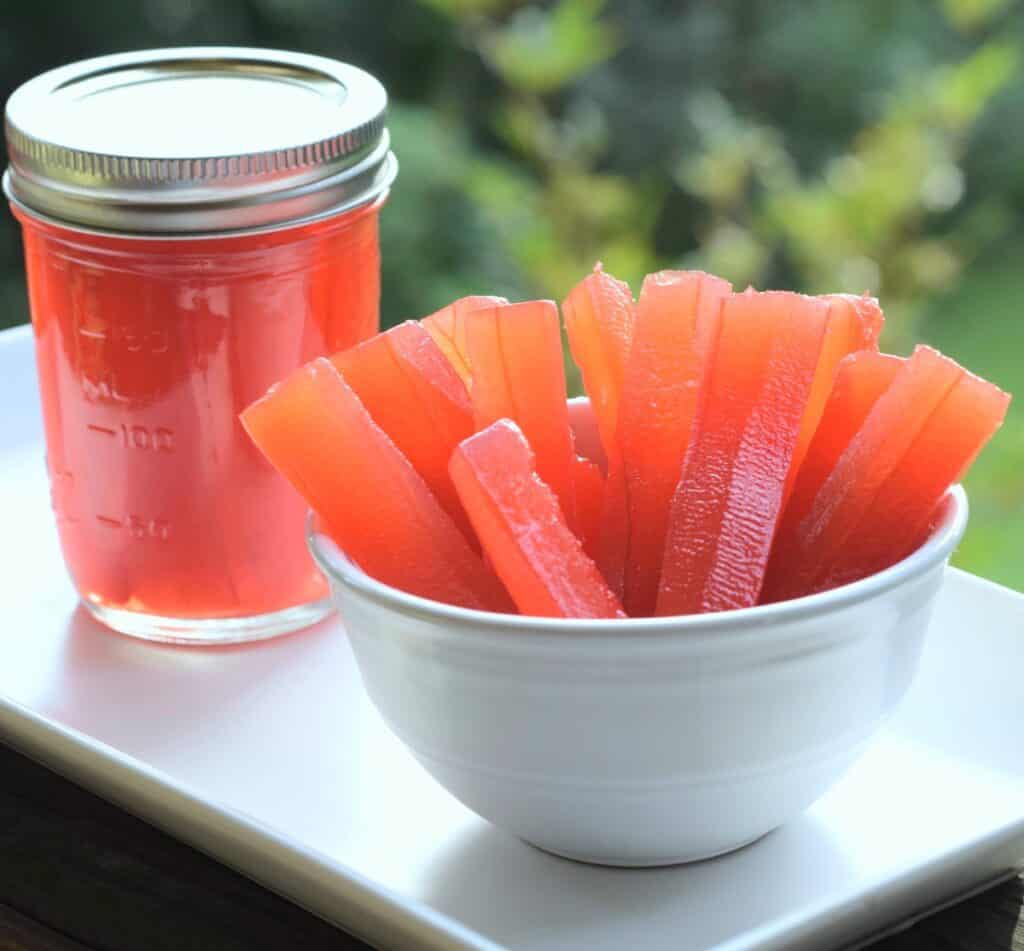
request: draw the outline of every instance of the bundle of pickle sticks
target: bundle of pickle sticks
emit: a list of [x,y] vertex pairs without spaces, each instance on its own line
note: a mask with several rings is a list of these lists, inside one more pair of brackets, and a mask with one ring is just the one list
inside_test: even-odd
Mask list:
[[[565,330],[590,402],[586,420],[568,404],[559,312],[551,300],[511,303],[496,297],[466,297],[419,321],[408,321],[329,359],[317,359],[281,382],[242,414],[254,442],[318,513],[325,531],[358,567],[378,580],[412,594],[472,609],[554,617],[611,618],[682,615],[735,609],[806,596],[865,578],[905,558],[927,537],[944,494],[963,474],[1005,417],[1011,397],[925,345],[904,358],[878,352],[884,317],[875,298],[732,289],[727,281],[701,272],[666,271],[648,275],[638,296],[598,266],[571,291],[561,307]],[[587,424],[600,439],[586,439]]]

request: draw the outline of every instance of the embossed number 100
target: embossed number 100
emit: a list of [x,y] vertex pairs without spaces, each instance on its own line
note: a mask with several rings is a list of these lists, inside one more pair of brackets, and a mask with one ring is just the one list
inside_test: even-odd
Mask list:
[[122,424],[120,428],[123,445],[127,448],[168,452],[172,452],[174,448],[174,435],[172,430],[161,427],[149,428],[144,426]]
[[125,524],[132,536],[139,539],[150,538],[166,542],[170,535],[170,524],[164,519],[146,519],[136,515],[129,515]]

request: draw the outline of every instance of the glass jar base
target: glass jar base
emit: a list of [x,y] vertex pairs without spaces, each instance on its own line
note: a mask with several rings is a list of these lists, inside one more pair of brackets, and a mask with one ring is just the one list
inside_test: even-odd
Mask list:
[[83,600],[90,613],[104,625],[122,634],[145,640],[183,645],[210,646],[241,643],[263,640],[290,633],[309,626],[326,617],[333,610],[330,598],[320,600],[276,611],[253,616],[229,618],[203,618],[187,619],[168,617],[110,607]]

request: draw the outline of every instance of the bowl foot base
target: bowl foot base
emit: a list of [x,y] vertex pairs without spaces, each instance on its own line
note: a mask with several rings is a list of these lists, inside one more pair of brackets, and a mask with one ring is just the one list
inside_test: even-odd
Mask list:
[[552,855],[580,863],[613,867],[630,868],[654,868],[694,863],[711,859],[728,854],[753,844],[769,834],[770,830],[734,844],[707,852],[686,853],[678,856],[660,856],[625,858],[610,855],[577,853],[560,850],[524,840],[530,845]]

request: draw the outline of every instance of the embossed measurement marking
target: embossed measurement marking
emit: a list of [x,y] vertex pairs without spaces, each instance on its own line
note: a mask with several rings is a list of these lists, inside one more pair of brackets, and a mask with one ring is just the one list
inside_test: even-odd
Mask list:
[[133,425],[129,426],[121,424],[121,433],[123,445],[127,448],[160,452],[174,452],[174,431],[165,427],[148,427],[140,425]]
[[160,354],[165,353],[170,349],[168,332],[161,328],[148,330],[144,329],[140,330],[122,325],[115,328],[115,339],[123,343],[126,349],[133,353],[147,351],[152,354]]
[[170,453],[175,449],[175,435],[172,429],[165,427],[151,427],[140,425],[120,424],[117,429],[93,423],[86,423],[86,429],[97,434],[116,438],[124,448]]
[[141,327],[132,324],[120,323],[104,326],[102,317],[93,314],[93,317],[101,326],[78,326],[77,331],[80,336],[90,340],[103,341],[123,345],[124,349],[132,353],[147,352],[151,354],[161,354],[170,351],[170,337],[166,329]]
[[96,514],[95,518],[100,524],[113,529],[126,529],[135,539],[151,539],[163,542],[168,542],[170,535],[170,523],[163,519],[147,518],[133,514],[127,515],[123,520],[107,515]]
[[86,399],[93,402],[129,402],[129,397],[118,391],[113,372],[108,372],[104,378],[93,380],[83,377],[82,382],[83,393]]

